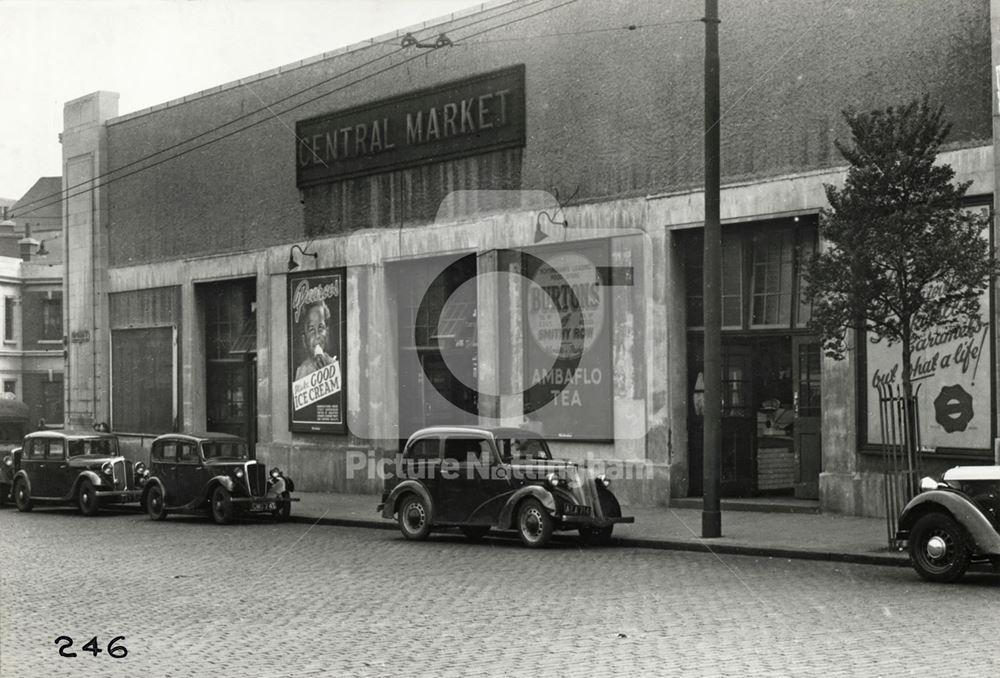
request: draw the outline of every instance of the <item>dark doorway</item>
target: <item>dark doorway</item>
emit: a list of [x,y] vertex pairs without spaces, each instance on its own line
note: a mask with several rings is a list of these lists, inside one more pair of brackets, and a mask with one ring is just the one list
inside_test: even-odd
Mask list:
[[256,281],[251,278],[198,285],[198,293],[204,314],[206,371],[206,425],[208,430],[233,434],[245,439],[253,450],[257,438],[256,423],[257,412],[256,393]]
[[[798,347],[818,346],[815,340],[784,335],[724,336],[722,348],[723,400],[722,418],[721,489],[723,496],[734,497],[765,495],[808,496],[797,490],[799,482],[811,482],[814,488],[818,483],[818,470],[810,460],[819,458],[801,451],[815,449],[817,456],[819,441],[819,373],[818,356]],[[703,390],[703,356],[700,338],[690,337],[689,342],[689,410],[688,417],[690,494],[695,497],[703,492],[703,447],[704,443]],[[796,416],[796,405],[808,399],[808,408]]]

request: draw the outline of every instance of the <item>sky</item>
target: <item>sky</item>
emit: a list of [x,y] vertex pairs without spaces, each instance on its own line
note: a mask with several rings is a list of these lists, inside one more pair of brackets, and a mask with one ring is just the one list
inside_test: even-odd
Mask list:
[[428,20],[481,4],[472,0],[0,0],[0,198],[14,200],[23,196],[39,177],[61,175],[61,147],[58,141],[64,102],[101,89],[120,93],[118,114],[125,114]]

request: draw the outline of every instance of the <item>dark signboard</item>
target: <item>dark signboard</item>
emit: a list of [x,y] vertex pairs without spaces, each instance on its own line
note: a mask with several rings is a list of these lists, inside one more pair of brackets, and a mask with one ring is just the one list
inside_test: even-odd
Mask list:
[[533,256],[523,258],[523,310],[525,383],[524,410],[532,426],[548,438],[608,441],[613,439],[613,399],[611,296],[603,271],[608,269],[609,250],[606,243],[563,245],[531,251]]
[[440,86],[297,122],[296,175],[299,188],[416,165],[506,148],[525,146],[525,110],[524,65],[514,67],[444,84]]
[[313,271],[289,275],[288,282],[289,371],[290,431],[346,433],[346,379],[345,370],[346,356],[345,285],[346,281],[344,268],[322,271]]

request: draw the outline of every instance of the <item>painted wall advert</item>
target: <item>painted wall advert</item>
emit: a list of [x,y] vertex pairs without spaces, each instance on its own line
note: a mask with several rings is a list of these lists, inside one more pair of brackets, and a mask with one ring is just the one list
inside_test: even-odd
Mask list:
[[[929,328],[914,341],[911,365],[912,383],[917,396],[921,444],[925,447],[940,449],[992,450],[991,412],[992,394],[991,374],[992,366],[991,328],[989,322],[992,313],[988,288],[980,299],[980,314],[973,327],[964,330]],[[879,387],[902,388],[901,346],[898,342],[889,347],[884,340],[866,343],[867,359],[866,363],[867,441],[872,444],[883,443],[882,427],[879,413]]]

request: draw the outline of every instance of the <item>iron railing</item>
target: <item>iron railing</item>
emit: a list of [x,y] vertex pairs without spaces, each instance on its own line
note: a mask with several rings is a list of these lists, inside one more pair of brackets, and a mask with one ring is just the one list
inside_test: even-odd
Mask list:
[[909,398],[905,397],[902,386],[881,385],[876,387],[879,397],[879,413],[882,437],[883,485],[886,516],[887,541],[890,548],[897,547],[896,536],[899,515],[909,500],[919,492],[920,472],[923,464],[918,401],[919,384]]

